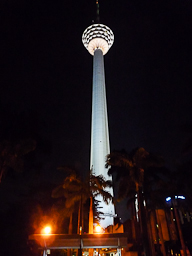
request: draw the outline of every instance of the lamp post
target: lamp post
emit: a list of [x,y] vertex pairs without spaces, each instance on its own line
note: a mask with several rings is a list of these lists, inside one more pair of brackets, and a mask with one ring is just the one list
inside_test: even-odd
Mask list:
[[[103,228],[99,225],[96,225],[95,228],[95,233],[100,234],[104,233],[104,232]],[[100,256],[100,250],[98,247],[98,255],[96,251],[95,251],[94,255]],[[97,250],[97,249],[96,248],[96,250]]]
[[47,247],[45,239],[45,236],[49,236],[51,233],[51,227],[49,226],[47,226],[43,228],[42,232],[41,232],[44,238],[43,241],[44,241],[44,245],[43,256],[47,256]]

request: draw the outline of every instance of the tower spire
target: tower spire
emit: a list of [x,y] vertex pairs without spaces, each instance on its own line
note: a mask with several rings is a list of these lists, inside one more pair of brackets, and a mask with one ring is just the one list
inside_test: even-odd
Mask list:
[[99,9],[99,5],[98,0],[96,0],[96,24],[100,24],[100,20]]

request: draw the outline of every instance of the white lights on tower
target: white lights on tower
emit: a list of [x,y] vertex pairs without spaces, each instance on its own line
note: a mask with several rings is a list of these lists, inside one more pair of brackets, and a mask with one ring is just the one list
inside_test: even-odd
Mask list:
[[82,41],[84,45],[92,56],[94,53],[95,49],[101,49],[104,55],[106,54],[112,45],[114,41],[114,35],[111,29],[108,27],[102,24],[94,24],[90,26],[84,31],[82,38]]

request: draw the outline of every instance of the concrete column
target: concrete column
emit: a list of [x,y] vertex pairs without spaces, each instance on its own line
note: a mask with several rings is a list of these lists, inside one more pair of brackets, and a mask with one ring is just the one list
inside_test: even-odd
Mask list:
[[[106,96],[105,81],[104,66],[103,53],[101,49],[96,49],[94,53],[93,62],[93,78],[92,101],[92,114],[91,137],[91,156],[90,167],[92,170],[93,174],[98,175],[103,175],[106,180],[111,180],[107,173],[109,169],[105,168],[105,163],[106,157],[110,152],[109,140],[108,123],[107,109]],[[100,225],[104,228],[110,225],[113,225],[113,217],[115,212],[113,204],[106,205],[99,195],[96,199],[100,201],[99,207],[102,207],[101,210],[105,215],[105,219],[101,221]],[[108,191],[113,195],[113,191],[111,187]]]

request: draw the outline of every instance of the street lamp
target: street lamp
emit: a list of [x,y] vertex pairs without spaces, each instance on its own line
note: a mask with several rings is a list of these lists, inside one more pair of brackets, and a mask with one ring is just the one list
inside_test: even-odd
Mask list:
[[43,234],[45,235],[49,235],[51,232],[51,227],[50,226],[46,226],[43,230]]
[[95,232],[99,234],[99,233],[103,233],[103,228],[99,225],[98,224],[95,228]]
[[[49,226],[47,226],[43,228],[41,232],[43,236],[47,236],[51,234],[51,227]],[[44,239],[44,245],[43,256],[47,256],[48,252],[46,242],[44,237],[43,241]]]

